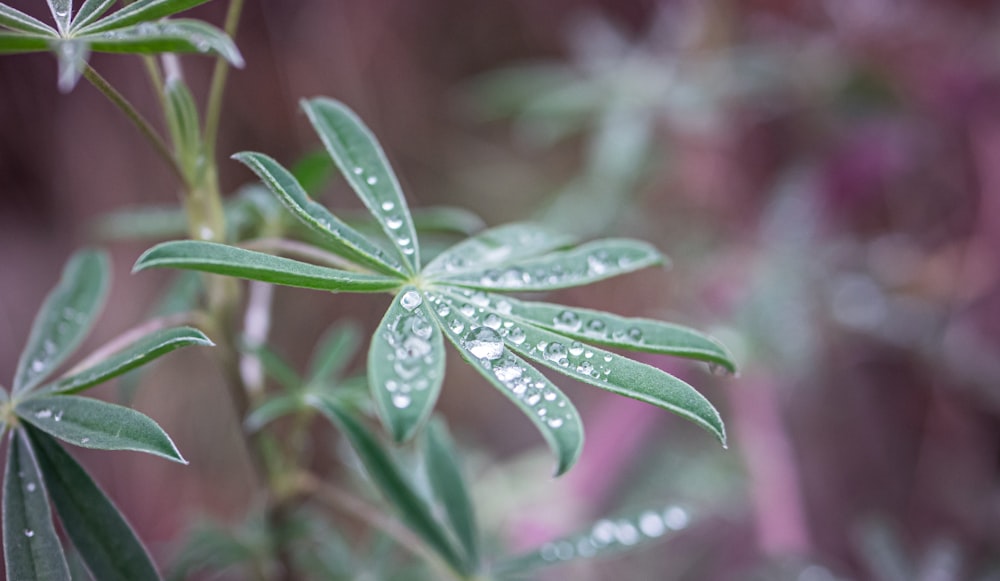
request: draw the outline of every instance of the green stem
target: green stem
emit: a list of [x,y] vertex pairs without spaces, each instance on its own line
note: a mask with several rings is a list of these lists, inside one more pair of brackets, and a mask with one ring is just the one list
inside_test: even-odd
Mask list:
[[183,172],[164,141],[146,119],[136,110],[134,106],[91,66],[87,65],[83,72],[83,77],[102,93],[115,105],[119,108],[140,132],[151,144],[156,152],[167,164],[178,178],[183,182],[184,178]]
[[[216,62],[211,82],[209,96],[206,109],[203,141],[205,149],[206,159],[214,159],[223,96],[229,69],[229,64],[225,59],[220,57]],[[232,0],[229,5],[223,30],[231,37],[235,36],[243,6],[245,0]]]

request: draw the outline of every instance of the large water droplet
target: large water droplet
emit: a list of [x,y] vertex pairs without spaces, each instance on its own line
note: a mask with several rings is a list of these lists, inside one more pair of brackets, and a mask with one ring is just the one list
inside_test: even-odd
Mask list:
[[596,319],[592,319],[586,323],[585,330],[588,334],[604,337],[606,334],[607,326],[602,320]]
[[24,529],[23,533],[26,537],[30,538],[34,536],[34,531],[30,529]]
[[408,407],[412,401],[410,396],[405,395],[401,394],[397,394],[392,397],[392,402],[394,407],[401,409]]
[[620,521],[616,527],[615,536],[618,541],[624,545],[632,545],[639,541],[640,539],[638,532],[634,525],[626,521]]
[[516,345],[522,344],[526,340],[526,335],[524,331],[519,327],[514,327],[509,330],[507,335],[507,339]]
[[463,322],[458,319],[452,319],[449,323],[449,327],[452,332],[456,334],[461,333],[465,327]]
[[508,383],[518,379],[523,375],[523,369],[514,358],[508,357],[493,365],[493,371],[498,380]]
[[569,348],[569,353],[571,356],[578,357],[583,353],[584,349],[583,345],[579,342],[574,341]]
[[601,546],[611,543],[615,538],[616,527],[613,522],[603,519],[595,523],[591,534],[595,543]]
[[639,328],[635,327],[630,327],[626,332],[629,339],[633,341],[638,342],[642,340],[642,332]]
[[484,325],[494,330],[499,329],[502,323],[502,319],[494,313],[490,313],[484,318],[483,323]]
[[422,317],[415,317],[411,325],[412,332],[419,338],[426,339],[431,336],[433,328],[431,323],[426,319]]
[[386,217],[385,222],[387,227],[393,230],[397,230],[402,226],[403,222],[402,218],[394,217]]
[[684,528],[689,524],[690,518],[686,510],[680,507],[673,506],[666,509],[663,514],[663,520],[667,528],[674,530],[679,530]]
[[582,323],[578,315],[572,311],[564,310],[556,315],[553,320],[553,324],[557,329],[565,331],[574,332],[578,331],[580,328]]
[[397,349],[396,355],[402,359],[408,360],[418,358],[427,354],[431,351],[431,347],[430,343],[419,337],[415,336],[410,336],[405,339],[399,349]]
[[655,538],[661,536],[665,531],[665,525],[661,517],[656,513],[651,511],[647,511],[640,516],[638,522],[640,531],[647,536]]
[[552,418],[547,421],[549,428],[556,429],[562,426],[564,422],[561,418]]
[[366,179],[366,183],[369,185],[374,185],[378,182],[378,178],[375,176],[370,176]]
[[382,210],[385,211],[390,211],[395,208],[395,204],[391,201],[384,201],[381,205]]
[[471,354],[477,358],[491,360],[495,360],[499,358],[503,352],[504,346],[501,338],[497,331],[491,328],[484,326],[472,328],[463,340],[463,345]]
[[400,303],[405,310],[411,311],[417,307],[422,303],[422,298],[418,292],[414,290],[407,290],[401,298]]
[[567,351],[564,344],[557,342],[553,342],[544,347],[544,356],[547,360],[559,363],[567,359]]

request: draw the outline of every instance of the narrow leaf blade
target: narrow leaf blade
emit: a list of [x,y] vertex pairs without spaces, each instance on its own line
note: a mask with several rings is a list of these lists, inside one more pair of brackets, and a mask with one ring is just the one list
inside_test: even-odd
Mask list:
[[443,252],[430,262],[424,270],[426,276],[448,275],[457,273],[480,272],[488,268],[495,268],[519,260],[536,257],[573,244],[576,240],[572,236],[551,231],[539,225],[530,223],[514,223],[491,228],[457,244]]
[[569,341],[562,336],[519,319],[511,320],[501,297],[496,303],[486,295],[452,289],[450,296],[454,297],[453,306],[459,309],[474,310],[474,324],[482,324],[491,316],[502,323],[511,322],[504,339],[508,347],[528,358],[570,377],[614,393],[642,401],[672,412],[688,419],[712,433],[725,445],[725,429],[718,412],[707,399],[685,382],[656,368],[581,342]]
[[557,458],[556,476],[565,473],[577,460],[582,450],[584,438],[582,422],[570,399],[540,372],[511,351],[504,343],[505,337],[510,337],[510,330],[503,327],[499,319],[487,321],[475,318],[478,307],[453,300],[446,296],[435,293],[430,296],[439,325],[449,330],[446,334],[466,361],[520,409],[538,429]]
[[15,394],[32,389],[60,365],[76,348],[88,332],[102,305],[107,292],[110,270],[107,255],[101,252],[87,250],[79,252],[72,257],[65,267],[60,282],[46,298],[35,319],[28,341],[20,358],[14,380],[13,390]]
[[302,107],[335,162],[353,189],[379,223],[412,274],[420,270],[419,247],[413,222],[397,179],[381,147],[375,137],[356,114],[340,102],[325,97],[302,101]]
[[422,294],[411,285],[400,290],[375,332],[368,353],[368,371],[369,383],[379,416],[386,428],[396,441],[401,442],[409,439],[420,425],[429,417],[438,398],[444,374],[445,355],[441,328],[436,325]]
[[153,54],[167,52],[211,54],[221,57],[237,68],[242,68],[244,64],[243,57],[234,43],[224,32],[213,26],[200,21],[187,19],[176,19],[154,22],[146,22],[127,27],[104,31],[88,30],[77,38],[88,43],[94,51],[116,53]]
[[175,241],[159,244],[146,251],[136,262],[132,272],[153,268],[176,268],[201,271],[282,285],[331,291],[376,292],[391,290],[399,286],[400,279],[379,275],[358,273],[323,267],[222,244],[199,241]]
[[86,0],[76,13],[71,26],[71,30],[75,31],[88,25],[100,17],[114,4],[115,0]]
[[324,237],[338,253],[359,264],[367,266],[388,275],[401,276],[404,271],[399,261],[388,255],[380,248],[335,216],[319,203],[313,201],[291,173],[271,158],[262,154],[250,152],[242,152],[232,157],[253,171],[290,212],[306,226]]
[[655,265],[664,263],[665,259],[655,248],[643,242],[623,239],[609,239],[585,244],[571,250],[549,254],[498,268],[491,268],[476,272],[457,273],[443,276],[441,280],[469,288],[506,291],[542,291],[581,286]]
[[53,523],[45,487],[34,453],[23,430],[15,430],[11,435],[4,481],[3,504],[3,540],[7,579],[22,581],[70,581],[69,569]]
[[30,52],[48,51],[53,41],[50,37],[35,34],[29,34],[17,32],[4,32],[0,31],[0,54],[14,54]]
[[81,24],[77,32],[86,33],[94,33],[123,28],[138,23],[152,23],[156,20],[194,7],[207,2],[209,0],[139,0],[128,5],[112,14],[89,25],[85,26]]
[[0,27],[5,27],[9,29],[29,33],[37,34],[49,37],[57,37],[58,33],[55,29],[48,25],[27,14],[5,4],[0,4]]
[[160,578],[147,551],[123,515],[82,467],[50,436],[29,427],[27,431],[37,455],[39,467],[63,527],[90,571],[96,579],[112,581],[156,581]]
[[72,14],[72,0],[47,0],[50,11],[57,25],[59,32],[64,35],[69,31]]
[[433,516],[430,508],[418,494],[389,454],[363,424],[333,399],[312,394],[307,402],[327,417],[343,434],[351,444],[364,466],[368,475],[384,497],[399,513],[402,520],[413,532],[417,534],[447,562],[458,571],[468,573],[471,569],[452,545],[445,531]]
[[91,367],[73,375],[62,378],[45,388],[46,392],[65,394],[78,393],[150,362],[178,348],[192,345],[213,346],[212,341],[199,330],[187,326],[178,328],[162,329],[149,334]]
[[451,438],[443,421],[437,420],[429,424],[423,440],[423,451],[427,474],[436,498],[443,504],[446,517],[474,568],[478,568],[479,560],[479,538],[473,505],[459,463],[459,459]]
[[132,409],[90,398],[68,395],[31,397],[18,403],[14,411],[22,419],[40,430],[69,443],[82,447],[106,450],[130,450],[148,453],[181,463],[186,463],[167,434],[153,420],[141,413]]
[[720,366],[732,373],[737,370],[732,356],[726,348],[716,340],[693,329],[683,326],[649,319],[623,317],[595,310],[538,302],[524,302],[509,298],[491,297],[495,301],[505,301],[511,308],[509,315],[573,339],[593,344],[643,352],[673,355],[703,361]]

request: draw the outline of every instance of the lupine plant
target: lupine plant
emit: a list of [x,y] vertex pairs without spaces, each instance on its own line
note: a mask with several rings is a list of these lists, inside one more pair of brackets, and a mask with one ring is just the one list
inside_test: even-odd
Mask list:
[[[126,114],[176,172],[185,200],[184,210],[141,214],[173,233],[179,216],[192,239],[158,243],[136,260],[135,272],[166,267],[206,273],[194,284],[199,293],[171,291],[166,299],[181,306],[110,343],[57,380],[44,383],[88,330],[107,287],[106,258],[89,251],[75,257],[38,317],[3,409],[4,429],[11,434],[3,500],[4,554],[10,580],[70,578],[46,499],[51,500],[67,537],[95,579],[157,579],[160,575],[128,523],[57,440],[91,448],[140,450],[184,462],[166,435],[151,419],[130,409],[74,394],[138,367],[179,346],[213,342],[265,499],[239,531],[204,526],[175,562],[174,579],[199,570],[235,570],[256,579],[342,579],[366,572],[380,578],[521,579],[540,566],[629,548],[686,526],[688,514],[673,506],[602,521],[583,532],[518,556],[484,548],[458,451],[435,407],[444,380],[446,343],[529,418],[554,452],[557,476],[572,468],[584,446],[582,419],[572,403],[540,368],[671,411],[694,422],[725,443],[724,424],[714,407],[685,381],[619,354],[619,350],[675,355],[734,372],[730,353],[712,338],[680,325],[525,299],[520,293],[541,293],[585,285],[666,263],[666,258],[648,243],[620,238],[585,242],[530,222],[492,227],[440,250],[427,251],[431,223],[463,231],[476,221],[458,209],[411,212],[396,177],[374,135],[345,104],[321,96],[301,103],[327,154],[371,215],[366,225],[343,218],[313,199],[312,162],[290,170],[265,154],[246,152],[232,156],[255,174],[272,198],[253,185],[227,204],[220,198],[213,155],[226,67],[243,63],[231,40],[243,2],[231,2],[225,32],[196,21],[165,18],[205,0],[140,0],[104,17],[113,0],[88,0],[74,13],[71,0],[49,0],[55,28],[0,3],[0,52],[52,51],[60,64],[59,87],[69,91],[82,75]],[[239,326],[241,291],[234,279],[251,279],[246,320],[271,310],[267,284],[331,291],[338,302],[348,293],[388,293],[393,299],[369,341],[364,377],[341,377],[351,354],[366,343],[358,329],[345,321],[334,326],[317,347],[309,373],[300,375],[284,362],[258,325]],[[176,56],[142,57],[159,92],[171,148],[133,106],[86,64],[89,51],[151,53],[199,52],[218,58],[203,116],[180,74]],[[300,445],[316,415],[328,418],[354,453],[359,494],[312,473]],[[399,562],[353,548],[335,524],[309,508],[324,504],[359,520],[414,557]],[[177,320],[203,328],[169,326]],[[287,418],[291,429],[271,429]],[[377,417],[387,438],[369,420]],[[265,389],[264,373],[275,387]]]

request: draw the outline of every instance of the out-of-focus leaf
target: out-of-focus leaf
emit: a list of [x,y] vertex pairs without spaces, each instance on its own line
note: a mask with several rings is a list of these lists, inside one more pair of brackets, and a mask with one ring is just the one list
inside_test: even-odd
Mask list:
[[53,42],[51,37],[33,34],[0,32],[0,54],[12,54],[28,52],[47,51]]
[[400,290],[375,332],[368,353],[368,377],[376,407],[383,424],[397,442],[408,440],[420,425],[428,418],[437,400],[444,374],[445,355],[441,329],[437,327],[422,294],[410,285]]
[[185,235],[187,231],[186,217],[183,210],[177,207],[138,207],[120,209],[106,215],[95,224],[100,237],[113,240],[124,239],[160,239]]
[[257,431],[269,423],[281,417],[304,409],[306,406],[303,394],[299,392],[292,392],[279,395],[271,398],[252,411],[244,421],[245,428],[252,432]]
[[29,427],[28,434],[37,454],[38,464],[63,527],[93,575],[102,581],[135,581],[156,580],[160,578],[147,551],[119,510],[79,464],[51,437]]
[[538,302],[524,302],[509,298],[493,296],[489,299],[496,302],[505,301],[510,307],[510,317],[521,319],[573,339],[589,343],[636,351],[672,355],[704,361],[723,367],[730,372],[736,371],[732,356],[726,348],[716,340],[688,327],[644,318],[627,318],[599,311]]
[[26,435],[22,430],[15,430],[11,435],[4,480],[3,507],[3,545],[7,579],[22,581],[70,581],[69,572],[65,557],[54,527],[45,487],[37,462]]
[[188,180],[195,179],[201,164],[199,159],[202,153],[200,124],[198,112],[192,94],[183,79],[178,76],[167,80],[164,88],[166,105],[165,110],[167,123],[175,149],[176,155],[184,157],[180,161]]
[[412,219],[397,179],[381,147],[372,133],[354,112],[338,101],[326,98],[316,98],[302,102],[303,108],[327,149],[344,176],[365,205],[380,224],[406,265],[410,273],[416,273],[420,268],[418,243]]
[[473,325],[496,325],[505,329],[503,340],[510,349],[570,377],[617,394],[655,405],[686,418],[712,432],[725,446],[725,430],[717,410],[695,389],[681,380],[653,367],[581,342],[571,341],[562,336],[519,319],[511,319],[501,297],[495,304],[487,295],[452,290],[449,295],[454,298],[449,307],[468,313]]
[[418,232],[442,232],[463,234],[469,236],[483,229],[485,224],[480,216],[464,208],[449,206],[431,206],[411,209],[412,219]]
[[308,227],[327,238],[336,249],[337,253],[359,264],[366,266],[384,274],[400,277],[403,273],[403,268],[399,261],[388,255],[362,235],[344,223],[321,205],[313,201],[290,172],[266,155],[244,151],[232,157],[249,167],[279,199],[291,213]]
[[309,366],[307,384],[321,384],[342,373],[355,353],[361,340],[361,330],[357,324],[349,320],[345,320],[336,323],[328,329],[318,343]]
[[231,65],[241,69],[244,65],[244,60],[234,43],[224,32],[213,26],[197,20],[183,19],[174,19],[155,22],[145,22],[132,26],[104,31],[88,30],[75,38],[90,45],[93,50],[103,52],[148,54],[168,52],[212,54],[226,59]]
[[302,379],[282,357],[272,350],[264,346],[258,346],[252,350],[261,362],[265,372],[287,390],[297,390],[301,389],[304,383]]
[[5,4],[0,4],[0,26],[17,31],[37,34],[49,37],[57,37],[58,33],[55,29],[48,25],[27,14]]
[[575,243],[574,237],[551,231],[539,225],[530,223],[514,223],[491,228],[457,244],[439,255],[427,265],[422,274],[428,276],[446,276],[458,273],[478,272],[513,262],[542,255]]
[[470,564],[460,555],[449,539],[446,531],[434,517],[430,508],[419,495],[389,454],[365,426],[335,400],[328,397],[312,396],[307,401],[332,421],[347,439],[365,467],[367,474],[386,500],[398,511],[401,519],[412,531],[418,535],[452,567],[465,575],[471,572]]
[[[196,572],[204,570],[220,573],[242,566],[252,570],[256,564],[270,556],[270,551],[268,531],[264,531],[258,515],[241,530],[231,531],[213,523],[201,523],[188,533],[183,546],[174,559],[167,580],[172,581],[182,581],[192,578]],[[237,578],[247,578],[249,575],[238,575]]]
[[308,194],[316,195],[330,182],[334,172],[334,163],[324,149],[317,149],[301,157],[289,170],[295,179]]
[[153,24],[155,20],[178,13],[204,3],[209,0],[137,0],[112,14],[93,23],[77,22],[74,31],[79,34],[86,34],[119,29],[139,23],[148,23]]
[[68,395],[53,396],[37,396],[18,402],[14,412],[22,419],[40,430],[69,443],[82,447],[107,450],[129,450],[145,452],[182,463],[186,463],[167,434],[151,419],[138,411],[90,398]]
[[69,26],[72,15],[72,0],[47,0],[50,11],[57,25],[58,30],[64,35],[69,30]]
[[334,291],[379,292],[398,288],[401,279],[372,274],[357,273],[319,266],[217,243],[198,241],[174,241],[160,244],[146,251],[137,261],[132,271],[136,272],[150,268],[177,268],[207,272],[290,286]]
[[60,282],[46,298],[35,319],[28,341],[20,358],[14,380],[13,390],[15,394],[29,390],[36,386],[61,364],[76,348],[88,332],[102,305],[107,292],[110,268],[106,253],[85,249],[75,254],[65,266]]
[[475,513],[468,489],[462,474],[457,453],[443,421],[439,419],[431,421],[424,433],[423,444],[423,453],[427,474],[436,498],[443,506],[449,523],[474,568],[479,569],[479,541]]
[[86,67],[91,48],[87,43],[74,39],[54,41],[53,45],[58,63],[58,88],[65,93],[73,89],[82,75]]
[[[446,296],[434,294],[430,298],[440,326],[449,330],[446,334],[466,360],[493,385],[519,407],[538,429],[557,458],[556,476],[566,472],[577,460],[582,450],[584,438],[582,422],[577,411],[570,400],[540,372],[515,354],[506,346],[500,331],[503,327],[499,316],[488,321],[475,319],[476,307],[464,304],[460,306]],[[510,336],[510,330],[503,329],[509,339],[515,343],[520,339]]]
[[488,290],[521,291],[534,291],[551,290],[585,285],[666,262],[664,257],[652,246],[640,241],[621,239],[609,239],[589,243],[570,250],[549,254],[531,259],[520,261],[513,265],[476,272],[446,274],[438,278],[459,286]]
[[687,527],[691,521],[687,510],[677,506],[668,506],[662,509],[648,510],[621,518],[601,519],[583,532],[549,542],[534,551],[502,560],[494,565],[492,573],[503,579],[517,578],[526,573],[572,560],[601,558],[642,547],[667,539],[670,535]]
[[115,0],[86,0],[76,13],[72,23],[72,29],[76,30],[88,25],[100,17],[114,4]]
[[45,388],[44,391],[64,394],[77,393],[87,389],[149,362],[178,348],[190,345],[213,346],[212,341],[200,331],[189,327],[180,327],[155,331],[91,367],[71,376],[62,378]]

